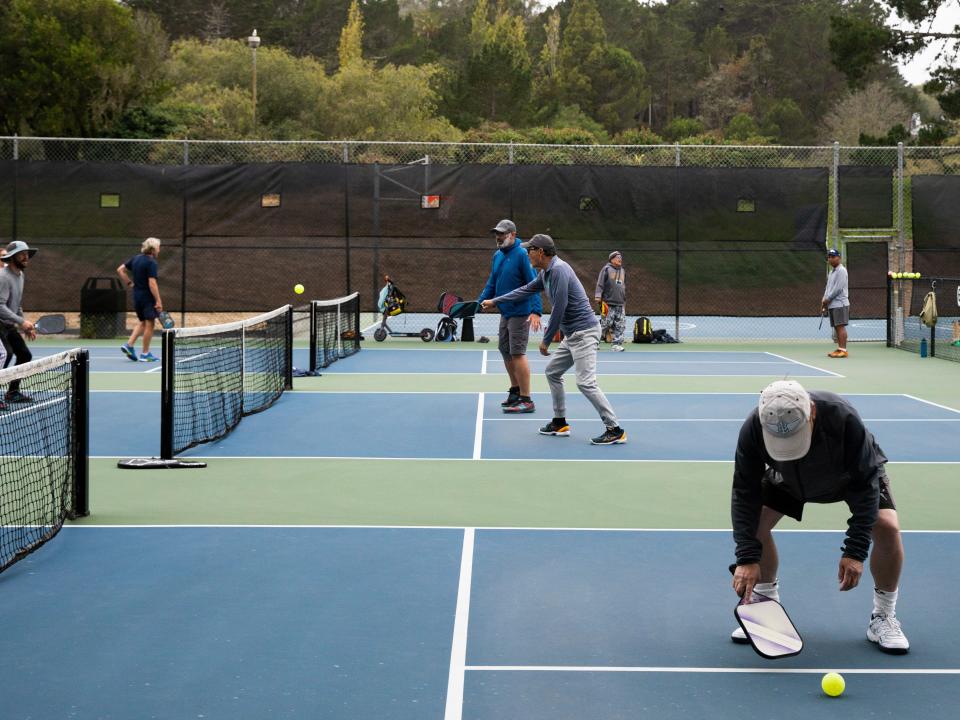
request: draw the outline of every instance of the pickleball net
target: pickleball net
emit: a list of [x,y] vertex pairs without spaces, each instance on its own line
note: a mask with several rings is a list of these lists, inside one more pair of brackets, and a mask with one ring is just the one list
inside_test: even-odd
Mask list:
[[89,440],[88,377],[89,358],[86,350],[74,349],[0,371],[0,387],[7,389],[18,380],[20,393],[30,398],[31,402],[9,403],[0,412],[0,573],[34,551],[58,534],[65,520],[88,515],[88,448]]
[[361,338],[359,292],[346,296],[329,300],[312,301],[310,305],[310,370],[314,371],[327,367],[334,362],[359,352]]
[[287,306],[246,320],[211,326],[167,330],[163,332],[161,407],[161,457],[167,459],[194,446],[224,437],[246,416],[270,408],[292,384],[293,307]]

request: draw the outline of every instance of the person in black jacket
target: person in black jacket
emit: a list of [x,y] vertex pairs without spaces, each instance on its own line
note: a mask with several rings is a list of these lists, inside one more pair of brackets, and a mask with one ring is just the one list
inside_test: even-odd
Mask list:
[[[758,408],[752,411],[741,427],[735,457],[731,510],[736,553],[733,587],[740,597],[755,591],[779,600],[777,548],[771,532],[784,514],[801,521],[804,503],[846,502],[851,512],[838,569],[839,590],[844,591],[857,587],[868,555],[875,587],[873,609],[866,636],[886,652],[903,655],[910,648],[895,611],[904,556],[898,517],[885,467],[887,459],[851,403],[831,392],[806,390],[796,381],[776,381],[762,391]],[[731,635],[735,642],[747,642],[740,628]]]

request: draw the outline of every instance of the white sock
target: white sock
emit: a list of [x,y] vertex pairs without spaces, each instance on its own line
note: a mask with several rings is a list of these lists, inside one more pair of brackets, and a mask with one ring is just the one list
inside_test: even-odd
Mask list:
[[779,602],[779,587],[778,580],[774,580],[773,582],[767,583],[757,583],[754,587],[754,591]]
[[873,615],[884,615],[888,617],[895,617],[895,608],[898,597],[898,589],[889,592],[880,590],[875,588],[873,597],[874,601]]

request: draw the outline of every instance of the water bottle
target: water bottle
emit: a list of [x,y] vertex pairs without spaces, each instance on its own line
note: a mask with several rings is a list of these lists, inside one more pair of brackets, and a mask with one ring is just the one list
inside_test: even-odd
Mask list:
[[920,344],[920,357],[925,359],[928,355],[928,347],[926,338],[922,338]]

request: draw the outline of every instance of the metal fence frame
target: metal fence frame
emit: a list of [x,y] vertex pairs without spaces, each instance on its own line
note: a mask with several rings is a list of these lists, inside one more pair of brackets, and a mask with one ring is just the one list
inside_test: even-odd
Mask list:
[[[960,147],[851,147],[838,145],[800,146],[668,145],[549,145],[518,143],[458,143],[366,141],[250,141],[28,137],[0,136],[0,160],[27,162],[36,160],[135,163],[154,165],[198,165],[257,162],[315,162],[363,165],[382,164],[420,164],[424,165],[453,163],[527,165],[616,165],[670,167],[793,168],[826,168],[829,172],[827,243],[844,251],[848,243],[887,241],[889,272],[910,272],[913,268],[910,186],[911,177],[920,174],[960,175]],[[888,227],[841,227],[840,206],[844,196],[840,168],[845,167],[893,167],[892,222]],[[910,306],[896,297],[895,304]]]

